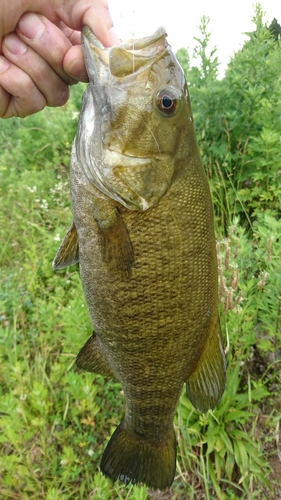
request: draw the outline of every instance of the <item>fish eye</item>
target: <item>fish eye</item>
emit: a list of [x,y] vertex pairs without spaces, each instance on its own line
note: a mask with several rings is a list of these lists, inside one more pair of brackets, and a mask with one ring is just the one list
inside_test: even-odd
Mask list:
[[179,103],[179,99],[175,92],[170,89],[164,89],[157,93],[156,98],[156,105],[161,114],[168,117],[173,116],[176,112],[178,108]]

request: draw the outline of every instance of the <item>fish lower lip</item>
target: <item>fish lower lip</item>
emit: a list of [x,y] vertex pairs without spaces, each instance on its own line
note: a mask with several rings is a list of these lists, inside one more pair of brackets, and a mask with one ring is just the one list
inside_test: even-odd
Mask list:
[[106,159],[110,160],[111,164],[111,166],[114,166],[114,164],[119,165],[121,160],[124,165],[124,166],[129,165],[140,163],[142,164],[146,164],[151,162],[151,159],[148,157],[141,157],[131,154],[125,153],[121,153],[118,151],[111,149],[108,148],[106,151],[105,156]]

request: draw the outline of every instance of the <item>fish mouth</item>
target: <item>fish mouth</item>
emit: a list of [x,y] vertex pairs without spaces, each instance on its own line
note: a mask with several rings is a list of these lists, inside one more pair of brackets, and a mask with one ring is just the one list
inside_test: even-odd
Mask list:
[[[163,26],[161,26],[151,35],[147,37],[136,39],[130,39],[121,41],[120,45],[111,47],[112,48],[105,49],[109,51],[114,47],[121,48],[127,50],[142,50],[153,44],[157,42],[162,38],[167,36],[167,32]],[[90,27],[85,24],[82,29],[82,42],[85,38],[88,42],[88,43],[99,48],[104,49],[104,47],[100,41],[96,37]]]
[[[118,46],[127,50],[141,50],[158,41],[162,37],[167,35],[165,28],[162,26],[155,31],[155,33],[150,36],[142,38],[136,39],[132,39],[121,41],[121,44]],[[100,41],[96,38],[90,27],[85,24],[82,29],[82,36],[86,38],[89,42],[101,48],[104,48]]]
[[[122,78],[134,74],[152,64],[165,50],[167,46],[166,38],[167,34],[164,27],[158,28],[154,34],[145,38],[133,39],[122,41],[120,45],[106,48],[100,42],[89,27],[86,24],[82,29],[82,43],[86,67],[90,81],[96,85],[99,83],[106,83],[110,74],[111,77]],[[109,72],[105,71],[105,67],[108,68]]]

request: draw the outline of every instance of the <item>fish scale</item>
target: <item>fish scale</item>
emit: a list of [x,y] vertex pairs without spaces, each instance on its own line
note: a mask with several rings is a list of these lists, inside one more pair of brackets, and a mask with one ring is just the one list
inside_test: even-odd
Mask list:
[[[73,223],[62,243],[52,265],[57,268],[79,261],[82,284],[93,328],[93,334],[78,354],[77,364],[80,368],[119,380],[123,388],[126,406],[124,419],[113,434],[104,452],[101,463],[101,471],[114,481],[118,479],[126,483],[143,483],[152,488],[166,489],[173,483],[176,460],[176,445],[173,423],[176,406],[185,382],[187,395],[198,411],[204,412],[218,403],[225,386],[225,360],[222,346],[218,313],[217,268],[212,206],[210,194],[197,146],[188,93],[183,73],[166,39],[165,29],[160,28],[153,36],[122,44],[120,48],[104,49],[88,27],[83,27],[83,46],[90,84],[84,95],[77,133],[72,150],[70,183]],[[136,59],[132,67],[132,50]]]

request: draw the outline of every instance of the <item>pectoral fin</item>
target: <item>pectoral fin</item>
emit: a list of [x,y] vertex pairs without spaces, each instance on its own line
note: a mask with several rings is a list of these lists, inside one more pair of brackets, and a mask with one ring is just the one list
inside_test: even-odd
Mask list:
[[130,274],[133,263],[133,250],[127,228],[118,210],[115,210],[112,220],[109,224],[106,225],[98,222],[99,232],[99,240],[103,261],[107,263],[111,271],[123,272]]
[[78,237],[76,229],[73,221],[72,224],[65,236],[53,261],[53,268],[54,270],[62,268],[76,264],[79,260],[79,252]]
[[88,340],[82,348],[79,353],[76,359],[76,364],[79,368],[89,372],[96,373],[108,378],[116,380],[118,379],[102,352],[102,350],[99,344],[97,336],[93,332],[93,334]]
[[221,397],[225,388],[226,376],[226,362],[221,340],[220,332],[218,327],[210,339],[206,344],[195,370],[187,380],[186,383],[186,390],[187,396],[198,411],[204,413],[211,409],[215,408]]

